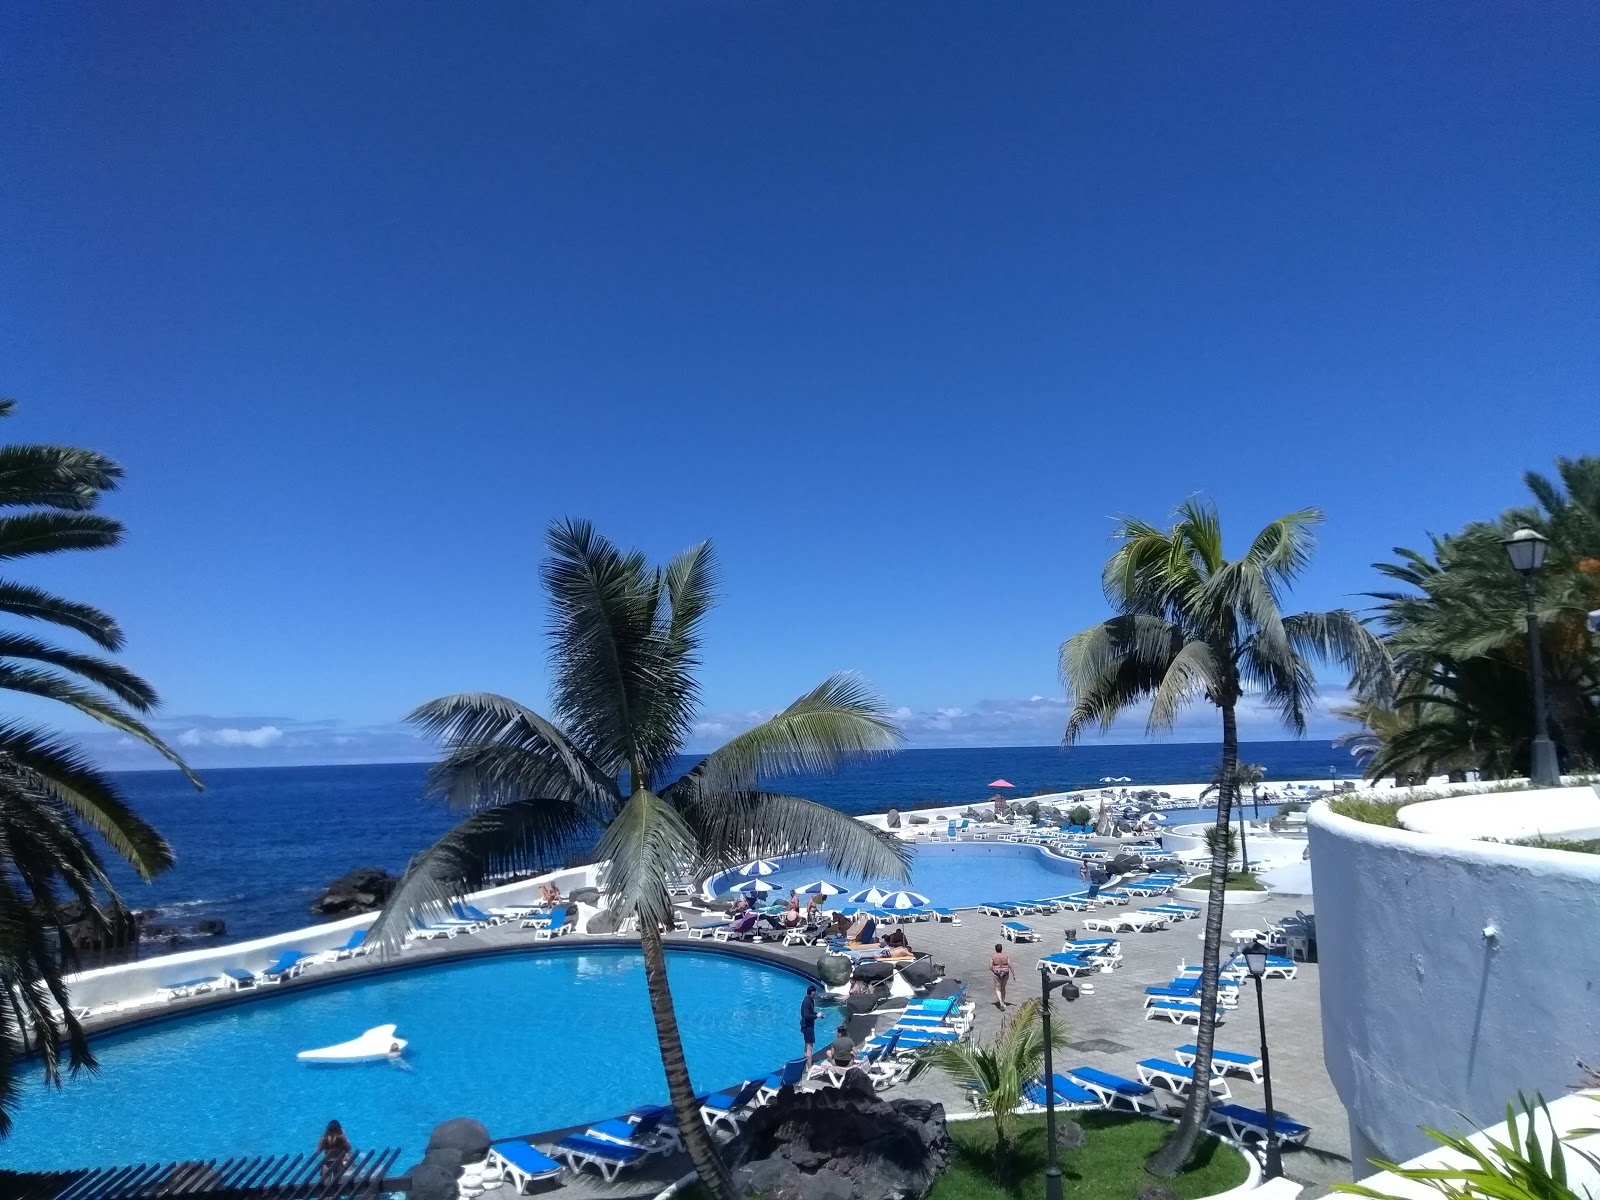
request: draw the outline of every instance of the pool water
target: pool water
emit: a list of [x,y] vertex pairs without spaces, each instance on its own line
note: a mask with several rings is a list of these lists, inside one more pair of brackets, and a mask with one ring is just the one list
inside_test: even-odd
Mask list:
[[[32,1077],[26,1082],[11,1136],[0,1142],[0,1165],[19,1170],[126,1164],[151,1160],[311,1151],[329,1118],[339,1118],[356,1148],[402,1146],[402,1169],[419,1158],[434,1124],[455,1116],[475,1116],[499,1139],[602,1119],[639,1104],[667,1100],[639,952],[619,947],[575,952],[559,949],[407,969],[366,980],[290,993],[94,1040],[99,1074],[81,1074],[57,1092]],[[707,950],[668,950],[669,979],[696,1090],[712,1090],[776,1068],[802,1051],[796,1016],[807,978],[781,967]],[[296,1060],[297,1051],[343,1041],[386,1022],[410,1042],[401,1065],[386,1062],[312,1067]]]
[[[1057,857],[1034,845],[998,842],[956,842],[914,846],[909,885],[877,878],[859,879],[830,871],[819,856],[809,855],[784,860],[780,871],[766,878],[776,898],[786,898],[789,890],[820,878],[853,890],[873,882],[892,888],[904,887],[926,895],[934,905],[954,908],[971,907],[994,900],[1031,900],[1077,890],[1086,885],[1080,864]],[[726,874],[715,882],[713,890],[721,895],[744,878],[735,873]]]

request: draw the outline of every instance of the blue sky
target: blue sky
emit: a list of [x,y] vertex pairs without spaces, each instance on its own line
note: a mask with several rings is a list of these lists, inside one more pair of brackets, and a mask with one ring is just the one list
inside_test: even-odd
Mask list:
[[1378,556],[1519,500],[1522,470],[1593,451],[1600,341],[1600,10],[1591,5],[620,4],[552,0],[543,4],[9,5],[0,13],[0,229],[0,389],[24,402],[4,437],[89,443],[121,460],[129,481],[108,507],[131,527],[124,549],[18,572],[110,608],[128,626],[128,657],[167,697],[162,726],[203,764],[329,760],[414,754],[397,718],[444,691],[490,688],[543,704],[546,682],[537,564],[546,522],[573,513],[658,556],[710,536],[722,559],[725,601],[708,628],[705,741],[779,705],[834,669],[859,669],[901,710],[915,744],[1050,743],[1061,726],[1055,647],[1106,612],[1097,585],[1112,513],[1159,517],[1191,491],[1214,496],[1237,540],[1277,513],[1315,503],[1328,512],[1319,557],[1296,594],[1307,608],[1353,603]]

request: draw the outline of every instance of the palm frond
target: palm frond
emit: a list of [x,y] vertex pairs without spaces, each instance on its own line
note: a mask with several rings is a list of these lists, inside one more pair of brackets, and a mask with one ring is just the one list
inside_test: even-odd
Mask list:
[[775,716],[734,737],[704,758],[690,773],[696,790],[709,794],[754,791],[761,783],[796,775],[826,774],[845,764],[887,753],[897,747],[902,737],[882,702],[859,677],[847,673],[831,676]]
[[[115,489],[124,472],[116,463],[97,452],[68,446],[12,444],[0,446],[0,506],[40,506],[72,511],[83,511],[93,508],[103,492]],[[0,416],[10,415],[8,408]]]
[[615,776],[626,766],[651,772],[669,762],[691,729],[695,684],[685,654],[671,650],[660,614],[666,585],[637,552],[625,555],[583,520],[555,522],[546,535],[551,552],[540,568],[550,602],[555,682],[555,713],[571,740]]
[[1308,565],[1316,544],[1313,528],[1322,522],[1324,513],[1318,508],[1310,507],[1287,514],[1271,522],[1257,534],[1242,561],[1250,562],[1278,585],[1288,584]]
[[40,588],[9,581],[0,581],[0,612],[32,620],[42,621],[75,631],[89,638],[106,651],[115,652],[123,647],[123,633],[112,617],[93,606],[62,598]]
[[1060,649],[1059,670],[1073,704],[1063,739],[1068,745],[1093,723],[1107,730],[1121,713],[1156,691],[1185,642],[1183,630],[1158,616],[1142,613],[1120,615],[1071,637]]
[[605,832],[596,849],[597,858],[608,861],[602,884],[614,907],[624,914],[636,914],[641,922],[671,928],[673,923],[673,907],[667,888],[668,882],[678,876],[684,863],[694,861],[696,848],[694,833],[673,805],[643,787],[635,789]]
[[706,793],[695,790],[695,777],[687,776],[666,790],[665,797],[678,808],[694,835],[699,852],[699,872],[708,875],[750,859],[775,857],[805,852],[818,854],[828,870],[855,877],[902,881],[908,878],[911,850],[903,840],[833,808],[795,796],[772,792]]
[[1226,684],[1226,677],[1210,646],[1204,642],[1193,641],[1186,644],[1173,656],[1153,693],[1147,727],[1154,732],[1171,728],[1180,710],[1191,701],[1219,693]]
[[155,750],[180,769],[197,788],[203,785],[180,756],[174,751],[150,728],[116,704],[54,672],[24,667],[0,660],[0,690],[29,694],[61,703],[133,738]]
[[415,855],[368,934],[369,942],[386,952],[399,948],[412,924],[450,915],[451,905],[484,886],[491,876],[499,872],[538,873],[566,859],[576,841],[599,832],[586,810],[566,800],[542,797],[521,799],[474,813],[460,822],[427,849]]
[[40,730],[0,720],[0,756],[35,774],[62,803],[95,831],[146,880],[173,865],[172,850],[158,832],[135,813],[122,798],[115,785],[75,749]]
[[148,712],[159,703],[153,688],[136,674],[120,664],[96,657],[62,649],[27,635],[0,631],[0,658],[16,658],[45,663],[69,672],[110,693],[139,712]]
[[1356,615],[1348,610],[1340,609],[1327,612],[1303,612],[1283,618],[1283,627],[1290,644],[1299,656],[1341,666],[1349,672],[1350,686],[1359,695],[1371,697],[1381,702],[1393,694],[1395,680],[1390,656],[1384,642],[1370,631]]
[[430,771],[428,790],[458,808],[482,807],[532,795],[554,794],[600,812],[613,807],[619,798],[617,781],[543,716],[511,699],[492,693],[458,693],[433,700],[414,709],[406,719],[446,745],[446,757]]
[[122,524],[113,519],[86,512],[34,511],[0,517],[0,561],[73,550],[108,548],[120,544]]

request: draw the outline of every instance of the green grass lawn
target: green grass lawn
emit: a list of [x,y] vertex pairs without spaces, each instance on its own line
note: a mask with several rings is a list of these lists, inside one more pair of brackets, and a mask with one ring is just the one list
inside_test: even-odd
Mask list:
[[[1265,891],[1265,887],[1256,878],[1253,872],[1234,872],[1227,877],[1226,886],[1227,890],[1246,891]],[[1204,890],[1210,887],[1210,875],[1206,874],[1192,877],[1185,886],[1188,888]]]
[[[1170,1187],[1181,1200],[1193,1200],[1225,1191],[1244,1182],[1248,1171],[1239,1153],[1211,1138],[1203,1138],[1191,1168],[1170,1181],[1147,1174],[1142,1166],[1174,1127],[1170,1123],[1143,1118],[1095,1113],[1071,1114],[1087,1133],[1083,1147],[1060,1153],[1064,1195],[1074,1200],[1134,1200],[1141,1189],[1154,1183]],[[1018,1139],[1013,1151],[1013,1180],[1005,1186],[996,1182],[989,1162],[994,1143],[992,1120],[950,1121],[948,1128],[957,1145],[957,1157],[929,1194],[928,1200],[1043,1200],[1046,1156],[1045,1116],[1037,1115],[1017,1118]]]

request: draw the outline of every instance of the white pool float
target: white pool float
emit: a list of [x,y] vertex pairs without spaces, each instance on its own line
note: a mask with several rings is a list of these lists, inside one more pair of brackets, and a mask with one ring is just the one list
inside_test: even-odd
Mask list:
[[389,1024],[372,1028],[355,1038],[335,1045],[298,1052],[297,1057],[300,1061],[318,1063],[370,1062],[397,1057],[409,1043],[395,1036],[396,1025]]

